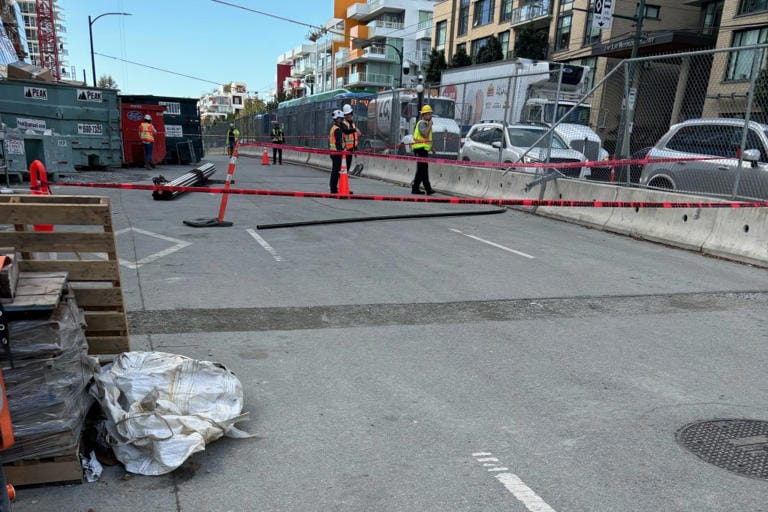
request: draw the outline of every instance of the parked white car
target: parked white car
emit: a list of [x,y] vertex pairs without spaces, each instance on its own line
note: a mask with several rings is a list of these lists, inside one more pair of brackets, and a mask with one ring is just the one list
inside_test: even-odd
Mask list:
[[[549,130],[544,126],[532,124],[516,124],[510,125],[500,122],[482,122],[472,126],[467,135],[460,153],[460,159],[464,161],[480,161],[510,163],[539,163],[547,161],[549,135],[537,142]],[[565,141],[556,133],[551,133],[551,146],[549,146],[549,163],[584,162],[586,158],[583,153],[569,148]],[[571,177],[584,177],[589,168],[575,167],[557,168],[560,173]],[[518,170],[533,171],[535,168],[518,168]]]
[[640,185],[650,188],[709,194],[730,197],[736,192],[736,197],[754,199],[768,199],[768,126],[750,121],[748,128],[741,166],[739,168],[739,154],[745,126],[744,119],[713,118],[709,119],[692,119],[672,126],[669,130],[647,154],[648,159],[692,159],[657,163],[651,162],[644,166],[640,178]]

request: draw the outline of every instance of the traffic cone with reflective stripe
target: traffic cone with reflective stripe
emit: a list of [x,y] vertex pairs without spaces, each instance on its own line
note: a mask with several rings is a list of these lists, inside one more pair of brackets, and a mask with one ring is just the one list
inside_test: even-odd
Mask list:
[[346,163],[346,154],[343,154],[341,168],[339,178],[339,182],[338,189],[340,195],[349,195],[350,193],[347,168]]
[[269,160],[267,151],[266,146],[263,150],[262,163],[262,165],[269,165]]

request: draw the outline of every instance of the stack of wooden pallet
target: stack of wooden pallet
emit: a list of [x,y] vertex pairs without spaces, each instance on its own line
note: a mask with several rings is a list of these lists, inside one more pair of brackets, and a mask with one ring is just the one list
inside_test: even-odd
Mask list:
[[[4,463],[7,479],[17,485],[70,481],[81,481],[82,475],[78,453],[79,440],[85,416],[92,402],[88,392],[89,381],[99,369],[98,359],[88,354],[113,354],[130,350],[109,202],[106,198],[64,196],[0,196],[0,247],[0,251],[12,254],[18,270],[17,278],[8,267],[5,280],[0,273],[0,296],[10,323],[11,359],[4,353],[0,354],[16,441],[13,447],[0,453],[0,462]],[[33,225],[51,225],[53,229],[35,230]]]

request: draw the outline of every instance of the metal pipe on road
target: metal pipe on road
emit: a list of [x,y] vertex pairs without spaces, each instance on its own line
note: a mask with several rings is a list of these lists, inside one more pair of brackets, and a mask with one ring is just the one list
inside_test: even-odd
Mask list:
[[[154,185],[161,186],[177,186],[182,187],[195,186],[205,184],[210,177],[215,173],[215,165],[209,162],[201,165],[189,172],[169,182],[161,175],[152,180]],[[184,192],[181,191],[157,190],[152,192],[153,199],[158,200],[170,200]]]

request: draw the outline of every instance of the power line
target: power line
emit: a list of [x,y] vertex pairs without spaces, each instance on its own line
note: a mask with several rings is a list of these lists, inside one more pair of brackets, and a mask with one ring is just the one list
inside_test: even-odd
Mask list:
[[195,80],[209,83],[217,85],[220,85],[225,82],[217,82],[193,76],[148,65],[133,61],[99,53],[98,52],[94,52],[95,55],[97,55],[119,61],[150,69]]

